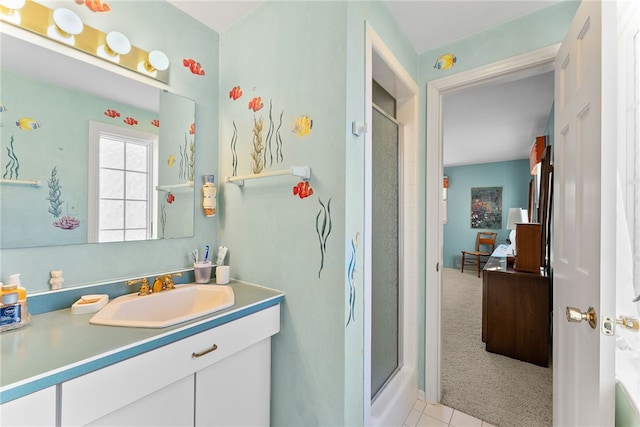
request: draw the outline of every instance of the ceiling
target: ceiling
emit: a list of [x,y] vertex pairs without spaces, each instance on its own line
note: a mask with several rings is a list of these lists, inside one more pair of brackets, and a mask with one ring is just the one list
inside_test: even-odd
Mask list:
[[[454,95],[446,95],[444,105],[444,165],[448,166],[501,161],[526,158],[534,138],[543,133],[553,100],[553,72],[503,84],[465,90]],[[464,38],[552,5],[562,0],[547,1],[541,0],[384,0],[415,50],[419,54]],[[263,2],[262,1],[184,0],[167,0],[172,4],[219,33],[223,32]]]

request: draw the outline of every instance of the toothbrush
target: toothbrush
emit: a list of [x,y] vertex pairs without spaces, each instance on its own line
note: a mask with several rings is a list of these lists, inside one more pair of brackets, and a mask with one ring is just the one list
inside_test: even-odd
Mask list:
[[205,253],[204,262],[206,262],[208,260],[209,250],[210,249],[209,245],[206,245],[205,248],[206,249]]

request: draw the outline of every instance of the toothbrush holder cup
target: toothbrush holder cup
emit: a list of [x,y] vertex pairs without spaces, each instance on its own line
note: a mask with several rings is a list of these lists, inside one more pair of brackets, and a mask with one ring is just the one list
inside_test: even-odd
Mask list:
[[211,261],[199,261],[194,263],[194,267],[195,279],[196,283],[203,283],[205,284],[210,283],[211,279],[212,263]]

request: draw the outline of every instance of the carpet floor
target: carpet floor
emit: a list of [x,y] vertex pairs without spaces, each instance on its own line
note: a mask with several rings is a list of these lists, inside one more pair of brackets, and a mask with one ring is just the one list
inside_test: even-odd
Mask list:
[[552,425],[552,367],[546,368],[485,351],[485,345],[481,340],[482,324],[482,279],[478,278],[475,271],[461,273],[458,269],[444,268],[442,278],[442,404],[478,418],[496,426],[505,427],[540,427]]

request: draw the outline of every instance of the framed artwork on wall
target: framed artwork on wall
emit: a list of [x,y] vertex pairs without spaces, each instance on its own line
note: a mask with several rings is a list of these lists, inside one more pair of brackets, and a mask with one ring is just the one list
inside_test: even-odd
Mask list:
[[470,220],[472,229],[502,229],[502,187],[471,187],[471,215]]

